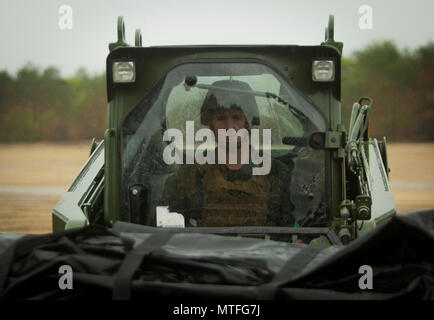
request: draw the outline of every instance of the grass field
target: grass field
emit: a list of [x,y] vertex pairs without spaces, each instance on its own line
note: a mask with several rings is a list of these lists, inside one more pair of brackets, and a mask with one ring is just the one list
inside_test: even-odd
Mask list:
[[[77,174],[87,158],[89,153],[90,142],[56,144],[40,143],[0,144],[0,232],[35,233],[46,233],[51,232],[51,210]],[[390,178],[399,215],[414,210],[434,207],[434,143],[426,144],[399,144],[388,144],[389,161],[391,169]]]

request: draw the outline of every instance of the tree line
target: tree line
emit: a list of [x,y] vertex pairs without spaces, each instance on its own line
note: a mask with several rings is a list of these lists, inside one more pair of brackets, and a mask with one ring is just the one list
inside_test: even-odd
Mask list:
[[[389,141],[434,141],[434,43],[430,43],[415,50],[400,50],[392,41],[374,42],[349,56],[342,59],[342,90],[343,120],[347,128],[353,103],[361,96],[369,96],[375,101],[370,117],[370,135],[379,138],[386,135]],[[6,71],[0,71],[0,141],[5,142],[51,140],[56,141],[88,139],[93,137],[102,138],[106,124],[106,91],[105,73],[90,76],[84,69],[80,69],[74,76],[65,78],[61,76],[58,68],[50,67],[42,70],[28,63],[13,76]]]
[[399,50],[393,42],[388,41],[373,43],[361,50],[357,51],[350,57],[343,57],[342,62],[342,91],[343,119],[348,130],[349,120],[353,103],[357,101],[361,96],[369,96],[375,101],[371,110],[369,126],[370,136],[381,138],[385,135],[389,141],[434,141],[434,43],[430,43],[413,51],[405,50]]
[[42,71],[34,65],[28,64],[23,67],[13,76],[4,71],[0,72],[0,141],[14,142],[19,141],[30,141],[49,140],[53,141],[78,140],[94,137],[103,138],[106,122],[106,93],[105,74],[90,76],[84,69],[80,69],[74,76],[67,78],[62,78],[58,69],[54,67],[49,67]]

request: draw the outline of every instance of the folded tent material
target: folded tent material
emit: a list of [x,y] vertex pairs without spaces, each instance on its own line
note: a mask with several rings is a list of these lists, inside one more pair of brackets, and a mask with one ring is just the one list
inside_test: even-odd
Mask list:
[[[395,217],[377,229],[347,246],[312,246],[258,239],[193,233],[151,232],[146,227],[119,222],[112,229],[95,225],[54,234],[21,236],[8,234],[0,234],[0,299],[84,299],[91,296],[103,299],[124,299],[161,296],[198,298],[285,299],[384,299],[403,298],[434,299],[434,209]],[[74,290],[60,290],[58,284],[60,276],[58,268],[62,265],[70,265],[73,271]],[[373,269],[373,290],[361,290],[359,286],[359,267],[367,264]]]

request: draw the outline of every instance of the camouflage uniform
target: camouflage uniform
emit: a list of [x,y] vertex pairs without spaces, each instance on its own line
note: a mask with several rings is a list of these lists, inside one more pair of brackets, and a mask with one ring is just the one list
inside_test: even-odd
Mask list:
[[224,164],[185,165],[172,176],[167,179],[160,205],[168,205],[171,212],[178,212],[184,215],[187,226],[218,227],[241,226],[284,226],[293,227],[295,220],[291,214],[293,207],[290,201],[289,189],[290,171],[284,164],[277,160],[272,160],[271,170],[268,175],[251,175],[253,165],[244,165],[238,170],[231,170]]

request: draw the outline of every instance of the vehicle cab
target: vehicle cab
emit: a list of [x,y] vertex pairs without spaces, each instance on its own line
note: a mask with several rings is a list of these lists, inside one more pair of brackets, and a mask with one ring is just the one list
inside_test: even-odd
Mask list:
[[119,221],[143,225],[152,228],[170,228],[175,232],[194,232],[267,237],[272,239],[313,243],[319,239],[334,244],[348,243],[397,213],[388,180],[386,142],[370,138],[368,132],[369,112],[374,102],[369,98],[362,98],[355,103],[349,127],[342,124],[341,87],[341,59],[343,43],[334,41],[334,19],[330,16],[324,43],[312,46],[284,45],[225,45],[142,47],[140,31],[136,31],[134,47],[126,44],[123,17],[118,18],[118,41],[109,45],[110,52],[107,58],[107,126],[103,141],[93,144],[89,160],[53,210],[53,232],[96,223],[110,226]]

